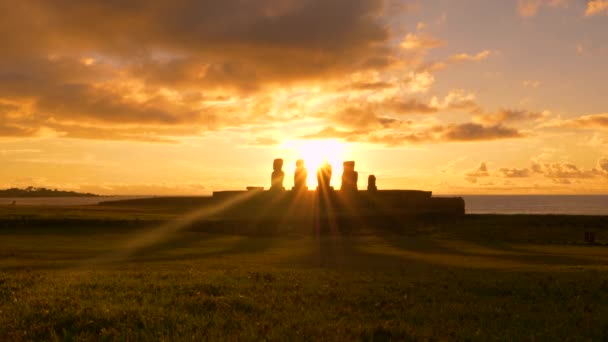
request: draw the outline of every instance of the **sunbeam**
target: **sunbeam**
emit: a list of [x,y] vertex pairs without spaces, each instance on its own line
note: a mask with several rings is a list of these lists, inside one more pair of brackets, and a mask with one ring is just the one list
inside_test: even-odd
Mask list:
[[84,261],[78,265],[80,268],[95,265],[115,262],[127,259],[136,252],[142,249],[161,242],[165,240],[168,236],[189,226],[193,223],[202,219],[210,217],[236,205],[252,197],[257,192],[253,191],[247,191],[240,195],[229,198],[222,202],[212,206],[198,209],[191,212],[172,221],[167,222],[144,233],[136,236],[128,240],[123,246],[96,258]]

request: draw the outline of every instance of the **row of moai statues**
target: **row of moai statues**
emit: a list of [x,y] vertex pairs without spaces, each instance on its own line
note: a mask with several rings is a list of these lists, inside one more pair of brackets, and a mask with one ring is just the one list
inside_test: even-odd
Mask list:
[[[358,191],[358,173],[355,169],[355,161],[344,161],[343,166],[342,182],[339,190],[348,192],[349,191],[354,192]],[[270,190],[286,190],[283,185],[284,179],[284,172],[282,171],[283,163],[283,159],[275,159],[273,162],[273,171],[271,175],[271,186]],[[306,182],[308,174],[304,164],[304,160],[300,159],[296,161],[296,169],[294,173],[294,185],[293,190],[298,191],[308,189]],[[318,190],[332,190],[331,184],[332,168],[330,164],[325,162],[317,171]],[[368,180],[367,191],[377,191],[376,178],[374,175],[369,175]]]

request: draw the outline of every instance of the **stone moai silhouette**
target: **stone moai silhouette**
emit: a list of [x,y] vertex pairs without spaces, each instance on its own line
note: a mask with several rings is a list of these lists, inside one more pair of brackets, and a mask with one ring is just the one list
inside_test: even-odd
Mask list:
[[372,192],[377,191],[376,180],[376,176],[372,174],[370,176],[369,174],[368,180],[367,191]]
[[330,164],[326,161],[318,168],[317,172],[318,190],[327,190],[331,189],[331,185],[330,185],[332,174],[332,168]]
[[307,190],[307,184],[306,186],[307,176],[307,170],[304,165],[304,160],[300,159],[296,161],[296,169],[294,173],[294,185],[293,189],[296,190]]
[[358,191],[357,181],[358,183],[358,173],[355,169],[355,161],[345,161],[343,164],[343,170],[341,188],[342,191]]
[[281,159],[275,159],[273,162],[273,171],[271,175],[271,185],[270,190],[284,190],[283,182],[284,180],[284,173],[282,170],[283,164],[283,160]]

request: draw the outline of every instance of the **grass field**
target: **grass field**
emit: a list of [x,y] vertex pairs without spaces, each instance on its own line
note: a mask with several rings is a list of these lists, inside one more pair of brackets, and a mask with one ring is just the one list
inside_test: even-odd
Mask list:
[[[337,233],[320,238],[304,230],[264,236],[211,234],[203,228],[157,232],[184,212],[175,208],[105,208],[96,206],[69,208],[20,208],[0,207],[0,340],[63,340],[134,339],[195,340],[324,339],[335,340],[418,340],[423,339],[454,340],[524,340],[604,339],[608,337],[608,231],[608,217],[529,216],[469,216],[457,221],[404,224],[391,230],[362,227],[347,235]],[[595,231],[598,244],[588,245],[583,242],[584,231]]]

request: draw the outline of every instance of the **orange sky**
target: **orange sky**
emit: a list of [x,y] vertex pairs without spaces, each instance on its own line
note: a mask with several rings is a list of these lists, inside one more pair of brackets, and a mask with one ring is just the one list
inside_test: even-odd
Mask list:
[[296,158],[306,157],[311,175],[317,162],[327,157],[334,165],[334,183],[338,183],[342,160],[356,160],[362,189],[368,174],[375,173],[380,188],[426,189],[439,193],[608,193],[608,92],[605,86],[608,75],[608,0],[432,0],[428,1],[366,0],[171,0],[151,1],[0,0],[0,187],[42,186],[107,194],[206,194],[219,189],[241,189],[248,185],[269,186],[273,158],[285,158],[286,184],[290,188]]

